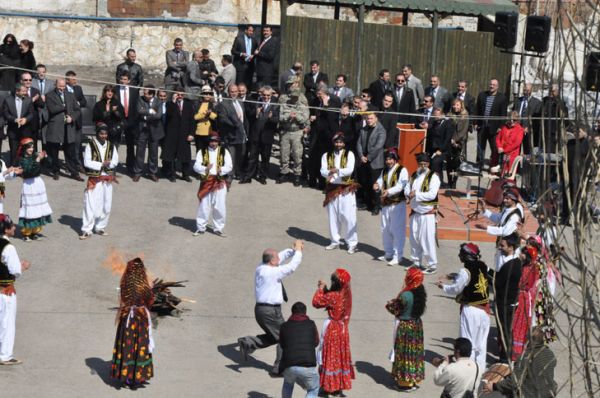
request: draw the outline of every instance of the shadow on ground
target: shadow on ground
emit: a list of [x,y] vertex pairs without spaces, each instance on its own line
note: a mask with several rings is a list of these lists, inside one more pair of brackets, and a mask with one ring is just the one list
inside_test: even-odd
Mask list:
[[[296,227],[289,227],[286,232],[291,237],[297,239],[301,239],[315,244],[323,247],[328,246],[330,242],[329,238],[323,236],[313,231],[304,230],[300,228]],[[360,251],[370,255],[374,258],[376,258],[382,254],[381,250],[373,246],[363,243],[359,242],[357,246],[358,251]]]
[[363,361],[356,361],[355,364],[356,371],[359,373],[365,374],[378,384],[384,386],[389,389],[395,390],[394,382],[390,374],[390,371],[378,365],[373,365],[372,363]]
[[247,398],[272,398],[271,396],[266,394],[254,391],[249,391],[251,392],[248,392]]
[[81,231],[82,219],[77,217],[75,217],[68,215],[64,214],[63,213],[58,220],[59,223],[63,225],[67,225],[68,226],[79,235]]
[[[245,361],[241,353],[237,350],[238,344],[236,343],[231,343],[224,345],[219,345],[218,350],[221,354],[233,362],[235,362],[235,364],[226,365],[226,367],[236,372],[241,373],[241,368],[249,368],[249,367],[266,370],[267,371],[271,370],[272,366],[262,361],[260,361],[249,355],[247,361]],[[266,395],[248,395],[254,397],[266,397]],[[249,394],[252,393],[259,394],[254,392],[249,392]]]
[[184,229],[193,232],[195,232],[196,228],[196,221],[195,219],[191,219],[175,216],[171,217],[168,221],[171,225],[183,228]]
[[122,388],[122,384],[117,380],[113,379],[110,375],[111,369],[111,361],[106,361],[100,358],[94,357],[86,358],[85,361],[86,365],[90,368],[90,374],[99,376],[105,384],[118,390]]

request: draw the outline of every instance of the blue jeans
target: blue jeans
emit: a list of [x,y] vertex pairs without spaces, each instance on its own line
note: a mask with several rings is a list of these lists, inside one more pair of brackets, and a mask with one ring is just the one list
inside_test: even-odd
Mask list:
[[302,388],[307,391],[306,398],[316,398],[318,395],[320,384],[319,376],[316,367],[307,367],[294,366],[286,368],[283,372],[284,380],[282,390],[282,398],[291,398],[292,396],[294,385],[296,383]]

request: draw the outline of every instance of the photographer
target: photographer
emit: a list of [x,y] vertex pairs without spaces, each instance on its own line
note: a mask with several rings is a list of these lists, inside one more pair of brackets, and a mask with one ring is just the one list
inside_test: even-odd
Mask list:
[[454,355],[451,355],[446,358],[435,358],[432,362],[437,368],[434,375],[434,384],[445,387],[440,398],[452,398],[477,397],[476,391],[482,376],[484,369],[480,369],[478,365],[470,358],[472,346],[470,341],[465,338],[457,338],[454,343]]

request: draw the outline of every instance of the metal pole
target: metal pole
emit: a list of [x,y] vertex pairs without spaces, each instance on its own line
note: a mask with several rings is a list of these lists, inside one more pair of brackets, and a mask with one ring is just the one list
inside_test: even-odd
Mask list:
[[356,80],[356,92],[360,92],[361,88],[361,79],[362,57],[362,40],[364,32],[364,26],[365,8],[364,4],[359,5],[358,21],[358,25],[356,43]]
[[340,14],[340,7],[341,9],[339,2],[337,2],[335,3],[334,12],[334,20],[339,20]]
[[268,0],[263,0],[262,3],[261,22],[261,26],[263,26],[263,27],[267,25],[267,21],[268,5]]
[[431,55],[432,53],[431,60],[431,75],[436,75],[437,59],[437,55],[438,33],[438,25],[439,15],[437,11],[434,11],[433,15],[432,26],[432,48]]
[[[280,29],[279,36],[280,48],[280,52],[285,49],[285,35],[287,12],[288,4],[288,0],[280,0]],[[285,65],[286,62],[290,63],[290,61],[285,59],[285,57],[280,57],[279,64],[280,62],[279,69],[281,71],[286,70],[286,67],[289,68],[289,65]],[[295,62],[292,59],[291,62]]]

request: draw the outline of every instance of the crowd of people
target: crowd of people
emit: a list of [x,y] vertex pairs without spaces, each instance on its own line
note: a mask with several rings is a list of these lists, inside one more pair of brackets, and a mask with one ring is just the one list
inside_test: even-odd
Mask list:
[[[106,234],[112,202],[112,187],[117,171],[126,173],[135,184],[144,176],[155,182],[200,179],[195,236],[204,234],[211,218],[214,233],[225,238],[226,198],[231,182],[267,184],[268,180],[324,190],[331,242],[324,249],[334,250],[345,244],[349,255],[357,252],[357,209],[365,209],[380,217],[383,253],[378,260],[406,267],[404,287],[385,307],[395,318],[391,375],[399,391],[414,392],[425,377],[424,325],[421,320],[428,302],[423,277],[437,273],[436,220],[439,190],[456,187],[459,165],[466,159],[468,135],[476,132],[478,144],[477,158],[482,164],[487,144],[491,147],[490,171],[509,175],[519,155],[543,146],[546,152],[555,152],[561,142],[556,119],[569,115],[556,87],[543,100],[533,97],[532,84],[524,84],[523,95],[510,111],[507,96],[499,91],[500,82],[492,77],[487,90],[473,96],[464,77],[459,78],[455,92],[443,87],[439,76],[432,76],[426,88],[407,63],[393,78],[389,70],[383,68],[376,79],[356,96],[344,74],[337,74],[332,86],[316,59],[305,74],[301,62],[277,75],[278,43],[270,27],[263,27],[260,41],[254,35],[254,26],[247,26],[234,42],[230,53],[222,56],[220,73],[206,48],[188,52],[179,37],[167,53],[163,87],[144,84],[144,72],[134,49],[128,49],[125,61],[116,67],[115,84],[104,85],[99,102],[88,105],[74,70],[54,80],[47,78],[45,65],[34,62],[32,42],[7,35],[0,47],[0,64],[18,67],[1,71],[0,84],[12,93],[1,100],[0,127],[5,124],[10,150],[0,176],[3,194],[5,179],[21,176],[24,180],[19,223],[25,241],[39,238],[42,226],[52,220],[41,172],[43,168],[55,181],[60,179],[62,165],[72,179],[83,181],[80,172],[88,175],[80,239]],[[475,243],[463,243],[458,254],[464,266],[455,274],[442,276],[436,285],[460,304],[460,335],[454,345],[454,355],[436,361],[435,383],[444,387],[444,396],[457,397],[477,389],[489,364],[487,344],[492,312],[499,327],[497,340],[500,361],[515,363],[513,382],[484,383],[484,391],[495,390],[530,397],[550,397],[557,393],[552,374],[556,360],[546,345],[557,338],[553,326],[552,297],[560,282],[547,237],[525,236],[520,229],[525,216],[520,193],[513,184],[504,188],[502,209],[495,214],[482,202],[484,213],[495,225],[483,228],[498,238],[493,267],[487,267]],[[352,310],[351,275],[343,267],[332,273],[330,286],[320,280],[311,305],[326,309],[328,317],[319,335],[316,325],[306,315],[306,304],[295,302],[287,323],[280,309],[287,297],[282,281],[301,264],[303,243],[299,241],[286,251],[265,250],[255,275],[256,298],[255,317],[264,334],[239,338],[238,343],[244,358],[257,349],[277,345],[277,356],[270,374],[284,377],[283,397],[290,397],[295,383],[306,389],[309,398],[321,391],[338,397],[351,388],[354,375],[348,326]],[[121,284],[122,301],[112,375],[130,385],[152,378],[150,319],[146,311],[152,300],[149,287],[140,282],[146,271],[138,258],[129,263]],[[29,264],[20,262],[9,240],[16,227],[7,215],[1,215],[0,298],[8,303],[14,295],[14,281]],[[427,131],[424,152],[416,155],[418,170],[410,174],[400,160],[398,123],[411,123]],[[135,349],[123,342],[132,325],[140,326],[146,352],[138,352],[140,378],[117,354]],[[13,358],[14,310],[0,310],[7,332],[0,334],[0,360],[3,365],[21,362]],[[97,134],[83,146],[82,107],[91,107]],[[279,141],[280,172],[274,174],[270,163],[274,142]],[[410,263],[403,264],[408,209]],[[119,170],[118,147],[125,143],[124,169]],[[541,129],[539,116],[554,117]],[[589,132],[579,125],[578,140]],[[535,365],[542,350],[545,364]],[[59,161],[59,150],[64,151],[64,166]]]

